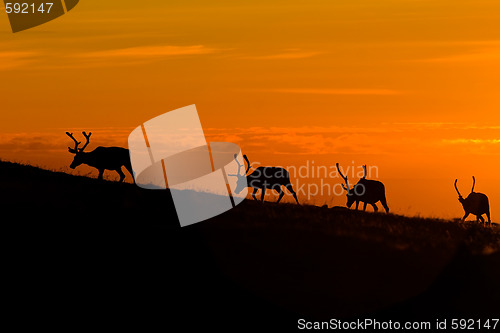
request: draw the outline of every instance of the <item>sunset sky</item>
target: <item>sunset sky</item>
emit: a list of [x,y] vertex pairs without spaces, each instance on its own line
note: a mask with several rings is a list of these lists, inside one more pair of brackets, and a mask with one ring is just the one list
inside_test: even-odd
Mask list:
[[[308,164],[331,166],[337,162],[346,166],[365,164],[378,167],[378,179],[385,182],[389,207],[396,213],[450,218],[464,215],[452,183],[458,178],[462,195],[468,195],[474,174],[476,178],[476,191],[486,193],[490,198],[493,222],[500,213],[500,8],[498,0],[394,0],[228,1],[177,0],[121,1],[83,0],[69,13],[51,22],[29,30],[13,34],[4,10],[0,15],[0,159],[19,161],[67,172],[72,156],[66,151],[71,142],[64,132],[93,131],[90,150],[99,145],[126,146],[129,132],[145,121],[162,113],[191,104],[196,104],[207,138],[214,141],[229,141],[239,144],[251,160],[260,164],[296,167]],[[318,204],[345,205],[345,197],[324,197],[304,201]],[[300,179],[301,183],[315,183],[313,179]],[[339,179],[327,179],[331,184],[339,183]]]

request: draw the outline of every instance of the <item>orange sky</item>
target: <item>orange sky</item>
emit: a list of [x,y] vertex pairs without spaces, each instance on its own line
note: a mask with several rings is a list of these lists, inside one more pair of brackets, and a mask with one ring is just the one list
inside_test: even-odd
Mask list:
[[[196,103],[207,137],[238,143],[251,160],[267,165],[300,166],[314,161],[316,165],[365,164],[378,166],[379,178],[386,184],[389,206],[397,213],[453,217],[463,215],[453,187],[454,178],[459,178],[462,194],[469,192],[472,174],[477,178],[476,190],[490,195],[493,220],[500,209],[500,178],[496,171],[500,161],[500,98],[500,1],[461,0],[239,1],[173,1],[153,0],[139,3],[131,0],[113,1],[85,0],[65,16],[39,27],[12,35],[5,13],[0,14],[0,73],[1,79],[0,158],[24,161],[65,171],[72,158],[65,149],[70,143],[64,132],[85,130],[94,132],[89,150],[98,145],[126,145],[129,132],[144,121],[169,110]],[[310,201],[343,206],[345,199],[337,197],[330,202],[327,197]],[[299,179],[304,184],[315,180]]]

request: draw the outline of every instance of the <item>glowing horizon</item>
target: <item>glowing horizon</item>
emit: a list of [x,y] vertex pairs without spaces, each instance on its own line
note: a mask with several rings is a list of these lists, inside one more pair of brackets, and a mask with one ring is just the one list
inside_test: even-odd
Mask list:
[[[120,6],[95,0],[86,0],[66,15],[42,26],[12,35],[5,12],[0,13],[2,96],[2,109],[0,121],[0,159],[23,161],[62,170],[69,164],[65,131],[90,131],[94,133],[89,149],[102,145],[126,146],[129,132],[143,121],[170,110],[192,104],[197,106],[208,140],[236,142],[251,159],[266,165],[298,167],[314,160],[317,165],[331,166],[335,163],[378,166],[380,180],[386,184],[388,201],[392,212],[461,218],[462,210],[453,187],[454,178],[460,178],[464,193],[473,174],[477,179],[476,190],[490,196],[493,221],[500,206],[499,176],[495,169],[500,161],[499,109],[500,29],[500,3],[493,1],[379,1],[359,0],[346,2],[318,0],[305,3],[298,1],[253,2],[219,1],[209,4],[200,0],[164,2],[156,0],[139,5],[129,0],[120,2]],[[344,205],[344,197],[333,199],[333,205]]]

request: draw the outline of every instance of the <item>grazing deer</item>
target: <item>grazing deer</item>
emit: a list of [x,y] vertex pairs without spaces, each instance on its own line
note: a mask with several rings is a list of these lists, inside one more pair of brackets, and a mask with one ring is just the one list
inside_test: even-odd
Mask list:
[[237,159],[237,155],[235,153],[234,157],[238,165],[238,169],[237,174],[232,174],[228,175],[237,177],[237,185],[234,191],[237,194],[241,192],[245,187],[253,187],[252,197],[257,200],[255,193],[259,190],[257,189],[262,189],[261,197],[261,201],[264,201],[265,192],[267,188],[273,189],[277,191],[279,195],[277,202],[279,203],[285,193],[280,186],[285,186],[290,191],[298,204],[299,204],[296,194],[291,185],[288,172],[286,169],[278,167],[259,167],[250,174],[247,175],[251,165],[246,155],[243,156],[248,165],[247,169],[243,175],[239,174],[242,166]]
[[488,198],[485,194],[481,193],[474,192],[475,181],[475,177],[473,175],[473,185],[470,193],[467,198],[464,199],[460,193],[457,187],[457,178],[455,181],[454,185],[457,192],[459,196],[458,201],[462,204],[465,214],[462,219],[464,222],[470,213],[471,214],[476,215],[477,222],[481,221],[484,225],[485,221],[481,214],[486,214],[488,220],[488,224],[491,225],[489,202]]
[[385,193],[385,187],[383,183],[379,181],[365,179],[367,175],[366,165],[363,166],[364,171],[364,175],[352,189],[350,189],[347,177],[343,175],[339,167],[339,162],[335,165],[340,175],[344,180],[346,185],[342,184],[343,189],[347,191],[347,207],[350,208],[355,201],[356,203],[356,211],[358,208],[359,202],[364,202],[363,211],[365,211],[367,204],[370,204],[376,213],[378,210],[377,203],[379,200],[385,209],[386,213],[389,213],[389,208],[387,204]]
[[125,175],[120,168],[123,166],[133,175],[131,163],[130,161],[129,150],[121,147],[104,147],[100,146],[90,152],[84,152],[84,150],[90,142],[91,131],[87,136],[86,132],[82,132],[82,133],[86,139],[86,143],[82,148],[78,148],[80,142],[73,137],[73,133],[65,132],[75,143],[75,148],[68,147],[68,151],[73,154],[76,154],[70,166],[71,169],[75,169],[78,165],[85,164],[97,168],[99,172],[98,179],[103,180],[103,174],[105,170],[114,170],[119,174],[120,178],[119,182],[123,182]]

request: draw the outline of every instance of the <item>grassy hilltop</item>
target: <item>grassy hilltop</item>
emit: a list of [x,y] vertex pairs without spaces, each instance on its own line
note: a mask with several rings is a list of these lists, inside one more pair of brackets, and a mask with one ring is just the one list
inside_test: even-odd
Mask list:
[[65,174],[7,162],[0,162],[0,190],[9,257],[7,269],[15,295],[12,299],[13,308],[19,308],[39,316],[37,320],[51,324],[59,317],[90,325],[96,319],[143,325],[160,318],[165,327],[176,324],[199,328],[206,327],[232,328],[259,327],[264,324],[291,330],[296,329],[297,317],[311,320],[339,318],[433,319],[451,317],[483,317],[497,315],[500,279],[500,229],[497,224],[488,229],[475,223],[409,217],[380,213],[365,213],[339,208],[326,208],[245,201],[234,209],[210,220],[183,228],[179,227],[168,191],[147,191],[130,184],[121,184]]

